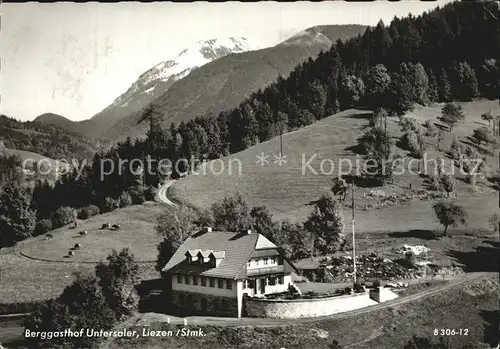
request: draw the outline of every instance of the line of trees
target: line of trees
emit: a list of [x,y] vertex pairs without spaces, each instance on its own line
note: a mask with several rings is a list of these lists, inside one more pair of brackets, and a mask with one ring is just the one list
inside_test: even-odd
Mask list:
[[100,142],[96,142],[80,134],[67,131],[57,126],[30,121],[26,122],[22,122],[1,114],[0,115],[0,139],[7,148],[11,148],[39,153],[50,158],[57,159],[78,159],[91,158]]
[[0,189],[0,248],[14,245],[15,243],[34,236],[40,235],[52,230],[72,223],[76,223],[78,219],[84,220],[101,213],[109,212],[121,207],[143,203],[154,199],[156,190],[153,186],[145,187],[140,184],[127,186],[118,190],[114,187],[109,188],[103,187],[100,179],[93,182],[84,174],[78,179],[75,172],[63,176],[54,185],[45,180],[37,180],[33,187],[28,185],[16,175],[16,180],[7,182]]

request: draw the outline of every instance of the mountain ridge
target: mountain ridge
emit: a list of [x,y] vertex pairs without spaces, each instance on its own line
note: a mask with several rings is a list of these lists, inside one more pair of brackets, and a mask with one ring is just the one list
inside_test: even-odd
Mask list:
[[[171,123],[178,123],[182,121],[187,121],[197,116],[206,115],[217,115],[222,111],[235,107],[250,94],[265,87],[277,79],[280,74],[285,77],[299,64],[310,58],[314,58],[322,50],[327,50],[338,40],[344,40],[362,33],[366,30],[367,26],[355,25],[327,25],[308,28],[296,34],[272,47],[228,55],[213,61],[197,69],[185,78],[178,81],[158,98],[154,102],[163,113],[165,117],[163,125],[167,126]],[[147,129],[147,125],[135,125],[141,112],[135,112],[124,117],[105,132],[106,138],[115,141],[120,141],[128,137],[134,138],[143,136]]]
[[[129,136],[133,138],[144,136],[148,125],[136,125],[141,111],[148,103],[155,102],[165,116],[164,125],[185,121],[200,115],[215,115],[236,105],[251,93],[272,83],[280,74],[286,76],[300,63],[316,56],[322,50],[326,50],[339,39],[344,40],[363,33],[367,27],[362,25],[320,25],[303,30],[272,47],[257,49],[249,45],[245,38],[237,37],[199,41],[191,47],[203,48],[202,42],[206,44],[200,55],[210,55],[201,59],[192,59],[196,64],[173,64],[175,59],[189,54],[189,48],[183,50],[174,59],[163,61],[143,73],[139,77],[123,94],[119,96],[107,107],[90,119],[77,122],[70,120],[61,126],[73,132],[78,132],[93,138],[99,138],[114,142],[122,140]],[[170,68],[171,74],[161,74]]]
[[105,130],[119,120],[125,115],[140,110],[153,100],[166,91],[177,81],[183,78],[199,67],[233,52],[243,52],[250,49],[250,46],[245,38],[239,37],[229,37],[231,38],[213,39],[198,41],[194,44],[180,52],[177,56],[172,59],[162,61],[140,75],[136,81],[122,94],[115,99],[110,105],[92,117],[89,121],[97,126],[93,130],[89,130],[92,136],[99,136],[101,131]]

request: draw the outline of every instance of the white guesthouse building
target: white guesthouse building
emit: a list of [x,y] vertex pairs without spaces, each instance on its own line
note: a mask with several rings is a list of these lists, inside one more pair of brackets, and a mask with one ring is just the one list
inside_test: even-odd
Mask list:
[[210,228],[206,228],[187,239],[179,248],[163,269],[164,276],[171,279],[171,295],[173,304],[191,313],[240,317],[243,315],[243,295],[260,296],[267,294],[287,291],[292,282],[291,273],[297,269],[285,258],[276,245],[260,234],[253,233],[249,230],[240,233],[214,231]]

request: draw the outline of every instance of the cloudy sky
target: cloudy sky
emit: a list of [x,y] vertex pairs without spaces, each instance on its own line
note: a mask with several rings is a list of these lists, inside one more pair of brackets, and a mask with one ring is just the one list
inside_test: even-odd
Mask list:
[[290,3],[265,2],[261,3],[240,3],[236,2],[218,3],[117,3],[111,4],[89,3],[80,4],[70,3],[41,4],[37,3],[13,4],[2,4],[1,63],[1,113],[23,120],[30,120],[45,112],[57,113],[74,120],[81,120],[89,118],[111,104],[116,97],[127,90],[140,74],[162,61],[174,58],[179,52],[200,40],[237,36],[246,37],[251,46],[261,48],[274,45],[301,30],[320,24],[356,24],[375,25],[381,18],[387,25],[394,16],[403,17],[409,13],[418,14],[449,1],[444,0],[436,2],[404,1],[396,2],[348,3],[340,1],[317,3],[302,2]]

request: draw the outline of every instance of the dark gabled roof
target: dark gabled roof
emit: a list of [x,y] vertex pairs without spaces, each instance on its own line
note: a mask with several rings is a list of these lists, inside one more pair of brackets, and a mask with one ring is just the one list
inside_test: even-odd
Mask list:
[[[205,276],[236,279],[241,270],[246,267],[246,263],[254,251],[260,235],[258,234],[252,234],[228,232],[213,232],[202,232],[195,234],[186,240],[179,248],[163,269],[163,272],[197,274]],[[225,258],[221,259],[219,266],[215,267],[208,265],[190,265],[186,260],[185,255],[188,250],[200,250],[221,251],[225,251]]]
[[[249,276],[256,275],[289,273],[296,270],[292,263],[283,257],[283,264],[276,267],[264,268],[260,271],[252,270],[247,271],[247,261],[253,257],[275,256],[282,255],[279,248],[262,235],[256,233],[250,234],[245,233],[223,232],[210,231],[212,232],[201,232],[193,235],[184,242],[165,266],[162,271],[167,272],[183,274],[192,274],[204,276],[232,279],[243,279]],[[209,256],[216,259],[220,259],[220,264],[216,267],[209,263],[199,264],[200,263],[190,264],[186,259],[186,254],[196,253],[196,255]]]

